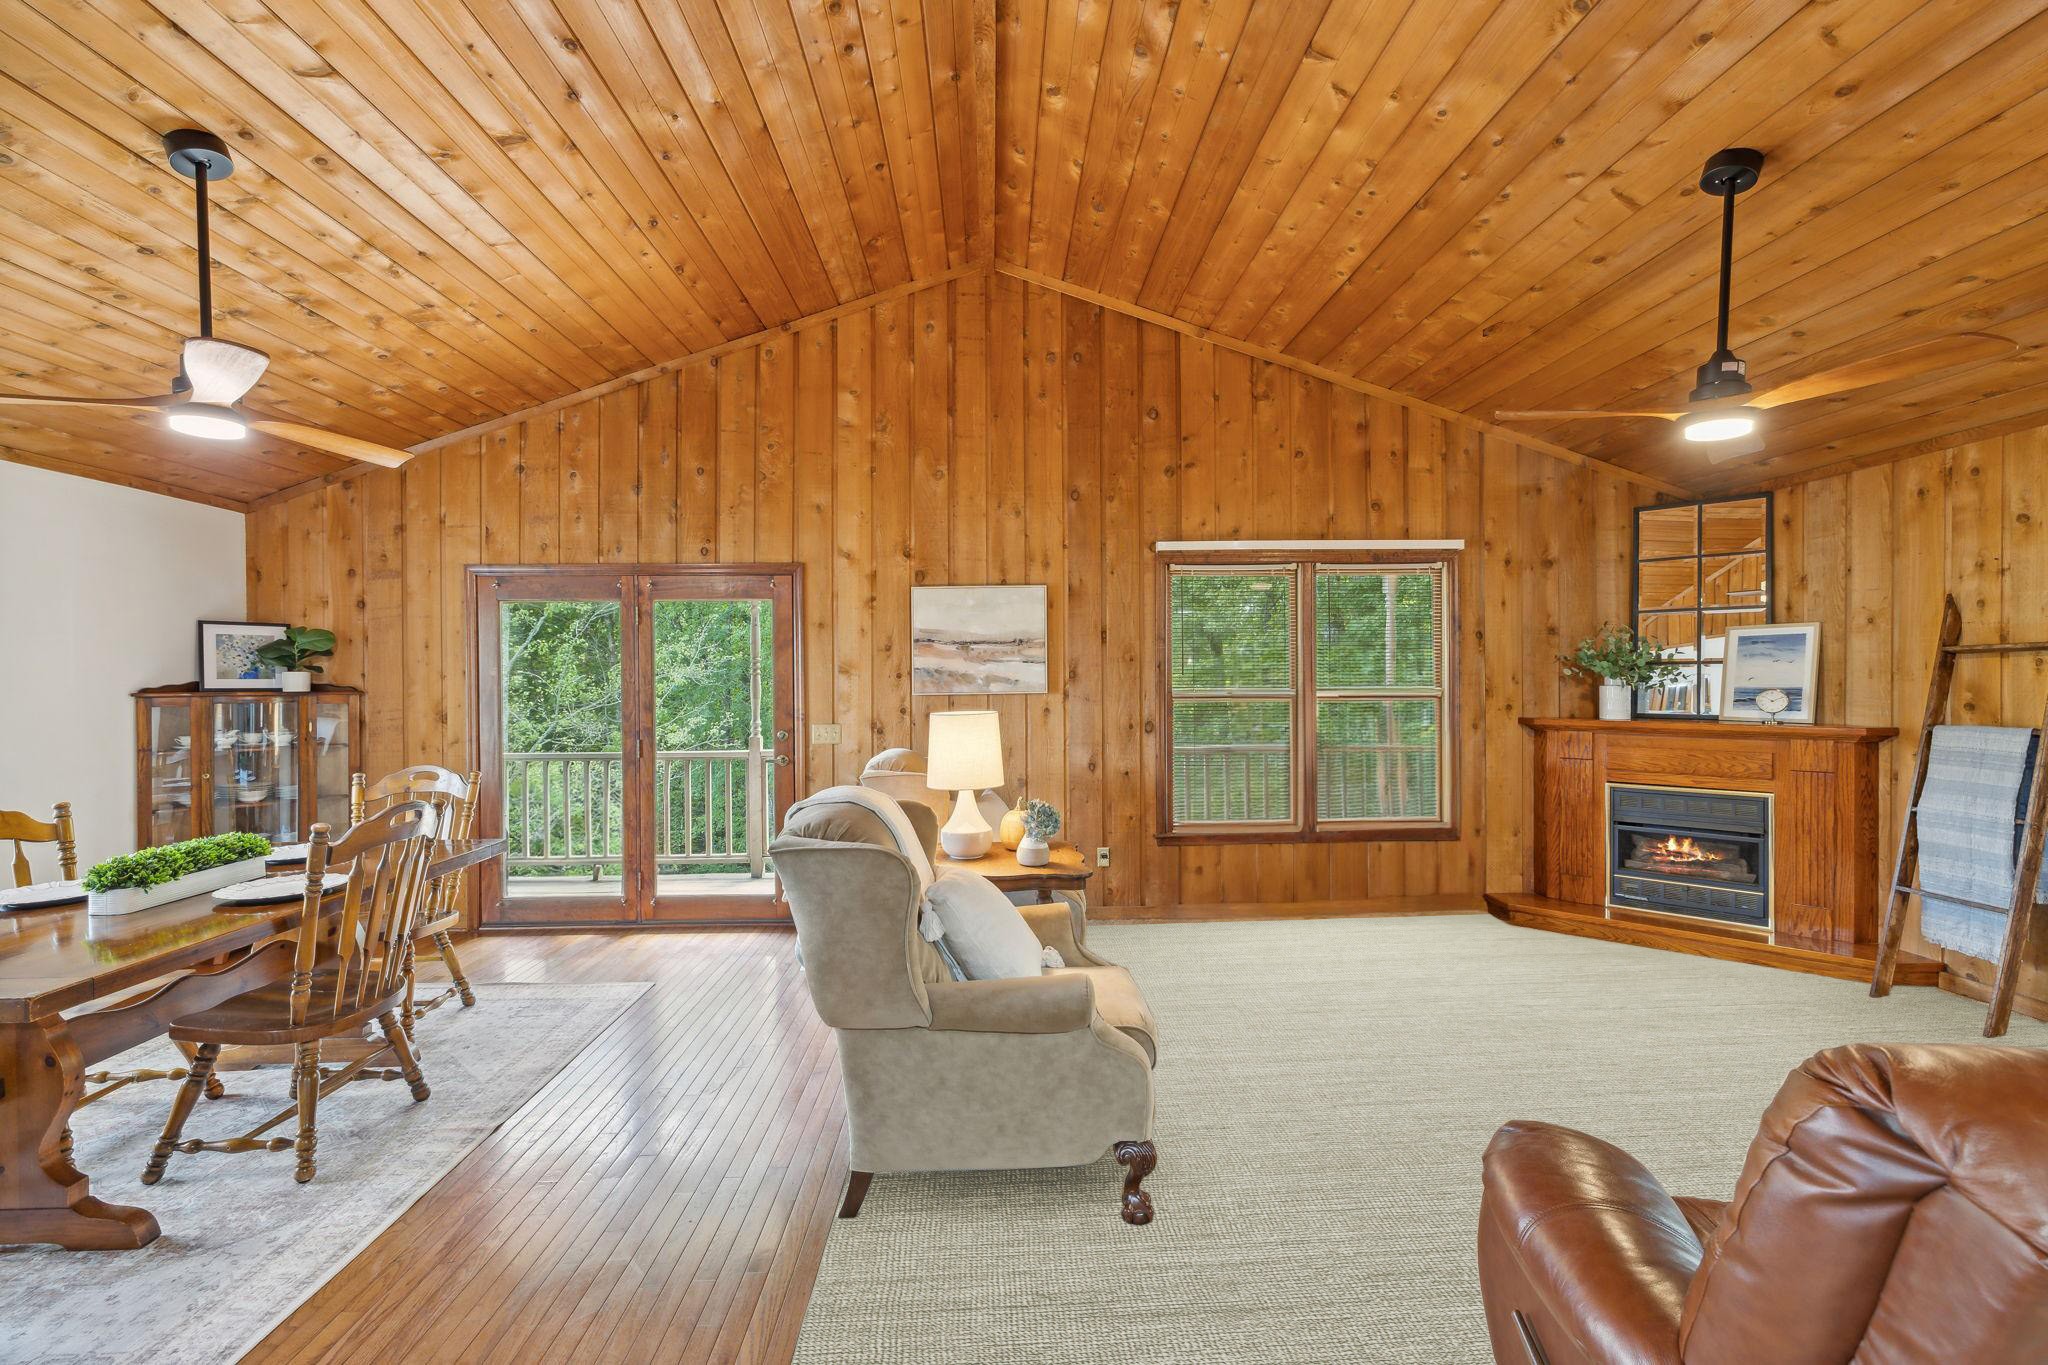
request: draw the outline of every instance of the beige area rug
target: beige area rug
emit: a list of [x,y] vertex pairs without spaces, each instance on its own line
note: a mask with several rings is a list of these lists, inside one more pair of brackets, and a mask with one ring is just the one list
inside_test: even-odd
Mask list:
[[[360,1082],[321,1104],[318,1178],[297,1186],[291,1153],[175,1156],[164,1181],[151,1189],[137,1178],[164,1123],[174,1088],[165,1082],[131,1086],[82,1111],[73,1127],[79,1165],[94,1175],[94,1192],[104,1200],[147,1207],[158,1217],[163,1236],[146,1248],[129,1252],[70,1252],[48,1247],[0,1247],[0,1361],[66,1365],[206,1365],[237,1360],[543,1087],[649,988],[645,983],[559,985],[478,983],[478,1007],[443,1006],[419,1025],[431,1098],[414,1105],[402,1083]],[[227,1073],[228,1096],[200,1103],[187,1135],[213,1137],[242,1132],[286,1103],[288,1070]],[[183,1059],[161,1039],[115,1059],[113,1068],[177,1066]]]
[[[1640,1157],[1675,1192],[1727,1197],[1760,1114],[1788,1070],[1815,1050],[1851,1040],[1978,1042],[1984,1006],[1924,987],[1872,1002],[1861,985],[1509,927],[1484,916],[1096,928],[1089,946],[1132,969],[1159,1017],[1157,1220],[1145,1229],[1126,1228],[1115,1213],[1120,1171],[1108,1160],[1080,1170],[877,1177],[859,1220],[835,1222],[796,1354],[802,1365],[1070,1362],[1242,1365],[1246,1362],[1482,1362],[1488,1360],[1474,1258],[1481,1153],[1498,1124],[1521,1116],[1573,1125],[1611,1140]],[[2016,1019],[2008,1041],[2048,1046],[2048,1026]]]

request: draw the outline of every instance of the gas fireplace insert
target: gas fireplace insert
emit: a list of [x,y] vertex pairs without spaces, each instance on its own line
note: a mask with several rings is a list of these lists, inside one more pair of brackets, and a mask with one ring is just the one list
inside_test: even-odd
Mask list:
[[1609,788],[1609,900],[1612,905],[1762,928],[1770,925],[1770,802],[1766,796],[1680,789],[1615,785]]

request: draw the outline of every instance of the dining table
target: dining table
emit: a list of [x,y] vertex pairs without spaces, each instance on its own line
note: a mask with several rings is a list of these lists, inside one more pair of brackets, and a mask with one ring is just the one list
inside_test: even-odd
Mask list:
[[[290,953],[260,951],[297,927],[304,910],[303,898],[271,905],[225,906],[207,892],[132,913],[93,916],[84,902],[0,913],[0,1244],[49,1243],[72,1249],[120,1250],[144,1247],[160,1234],[157,1220],[147,1209],[104,1202],[91,1194],[90,1177],[73,1164],[69,1123],[85,1096],[89,1068],[166,1032],[173,1020],[283,978],[290,970]],[[445,840],[427,867],[426,878],[436,880],[504,855],[504,839]],[[324,899],[323,908],[339,908],[343,894],[338,887]]]

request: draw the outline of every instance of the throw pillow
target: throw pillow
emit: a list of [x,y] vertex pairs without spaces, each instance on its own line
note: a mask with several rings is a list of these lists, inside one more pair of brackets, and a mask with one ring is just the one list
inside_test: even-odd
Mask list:
[[1042,972],[1041,945],[1025,919],[992,882],[974,872],[950,867],[935,879],[928,893],[928,903],[944,927],[943,939],[968,979],[983,980],[1040,976]]

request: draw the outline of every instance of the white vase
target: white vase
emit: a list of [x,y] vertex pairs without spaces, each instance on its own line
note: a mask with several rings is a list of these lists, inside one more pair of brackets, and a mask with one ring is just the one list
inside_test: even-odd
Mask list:
[[1632,689],[1624,683],[1604,682],[1599,687],[1598,715],[1601,720],[1629,720],[1632,716]]
[[1050,853],[1048,841],[1027,835],[1019,843],[1016,850],[1016,857],[1019,865],[1032,867],[1045,866],[1049,861]]
[[305,693],[310,691],[311,683],[311,671],[294,671],[286,670],[279,673],[282,692],[290,693]]

